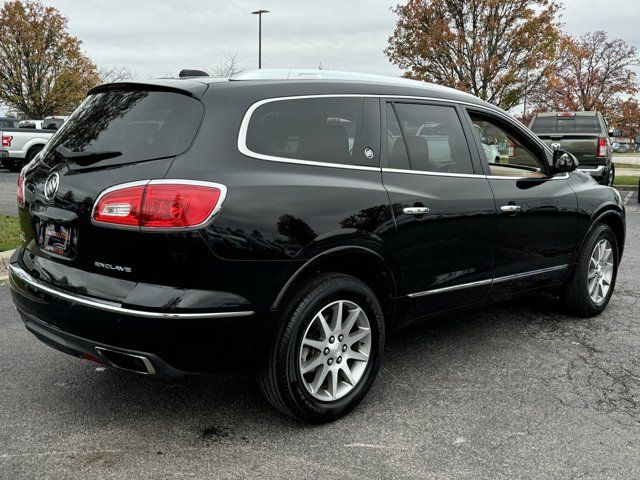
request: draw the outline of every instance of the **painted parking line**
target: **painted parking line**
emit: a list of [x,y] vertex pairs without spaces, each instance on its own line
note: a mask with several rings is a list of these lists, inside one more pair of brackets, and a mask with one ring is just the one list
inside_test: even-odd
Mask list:
[[623,205],[626,205],[629,200],[633,195],[635,192],[633,191],[629,191],[631,192],[628,192],[624,200],[623,201]]

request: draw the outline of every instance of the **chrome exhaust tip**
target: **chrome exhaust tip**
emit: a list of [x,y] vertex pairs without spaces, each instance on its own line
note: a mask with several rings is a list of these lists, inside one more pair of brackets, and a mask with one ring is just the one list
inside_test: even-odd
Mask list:
[[157,373],[151,362],[147,357],[140,355],[136,355],[117,351],[102,347],[95,347],[95,349],[99,355],[105,362],[113,367],[146,375],[153,375]]

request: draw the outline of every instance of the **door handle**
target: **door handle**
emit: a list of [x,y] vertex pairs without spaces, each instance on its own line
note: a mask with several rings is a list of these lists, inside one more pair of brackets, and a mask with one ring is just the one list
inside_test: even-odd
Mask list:
[[500,207],[501,212],[509,213],[514,214],[522,211],[522,207],[519,205],[504,205]]
[[427,207],[405,207],[407,208],[403,208],[403,213],[409,215],[421,215],[428,214],[431,210]]

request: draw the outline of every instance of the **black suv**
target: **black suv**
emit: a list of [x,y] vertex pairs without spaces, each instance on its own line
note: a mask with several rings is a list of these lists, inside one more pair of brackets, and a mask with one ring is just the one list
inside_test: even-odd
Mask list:
[[[167,376],[200,372],[256,372],[268,400],[283,412],[308,421],[330,421],[348,412],[366,395],[379,369],[387,332],[443,312],[494,301],[539,288],[560,294],[572,314],[591,316],[603,311],[611,297],[625,238],[624,208],[618,192],[575,170],[575,158],[559,150],[553,152],[530,131],[501,110],[460,91],[401,79],[322,72],[263,71],[229,80],[198,78],[110,84],[97,87],[19,177],[18,200],[23,243],[10,260],[12,297],[28,329],[42,341],[66,353],[126,370]],[[498,163],[477,132],[484,131],[498,145],[517,145],[519,162]]]

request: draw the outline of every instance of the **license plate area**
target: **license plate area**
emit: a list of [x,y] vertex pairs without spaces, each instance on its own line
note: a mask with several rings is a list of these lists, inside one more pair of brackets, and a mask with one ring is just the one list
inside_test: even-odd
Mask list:
[[74,228],[48,221],[41,221],[39,227],[39,242],[41,250],[50,255],[67,259],[73,258],[75,251],[76,237]]

